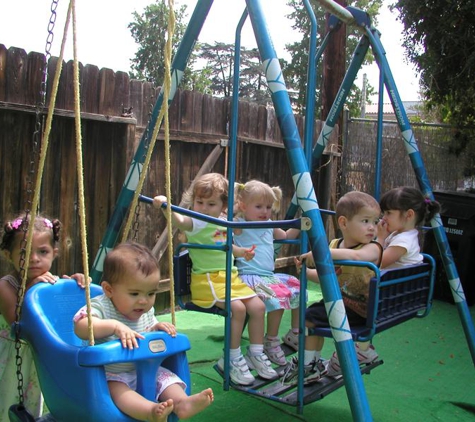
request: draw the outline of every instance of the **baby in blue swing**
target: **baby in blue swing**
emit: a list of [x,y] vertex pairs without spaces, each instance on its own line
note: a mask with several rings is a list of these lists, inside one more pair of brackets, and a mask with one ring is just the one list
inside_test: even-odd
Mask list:
[[[137,339],[143,339],[142,331],[163,331],[174,337],[176,333],[175,325],[167,322],[157,322],[153,308],[158,290],[159,276],[159,267],[157,261],[148,248],[134,242],[126,242],[117,246],[107,254],[104,263],[103,280],[101,284],[104,293],[91,299],[92,317],[94,336],[98,344],[119,338],[123,347],[131,350],[138,347]],[[181,419],[187,419],[202,411],[211,404],[214,398],[211,387],[189,397],[185,391],[186,385],[177,375],[162,366],[158,369],[156,383],[156,394],[157,402],[150,401],[136,392],[136,371],[133,363],[121,363],[106,366],[106,375],[112,400],[122,412],[135,419],[143,421],[166,421],[169,414],[173,412]],[[82,307],[74,316],[75,332],[81,339],[88,340],[88,321],[86,307]]]

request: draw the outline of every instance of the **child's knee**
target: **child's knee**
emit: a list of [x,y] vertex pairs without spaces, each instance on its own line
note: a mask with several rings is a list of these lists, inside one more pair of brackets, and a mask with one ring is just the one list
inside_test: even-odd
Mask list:
[[263,301],[257,297],[253,298],[247,302],[246,306],[247,310],[247,313],[252,316],[264,316],[266,310],[265,305]]

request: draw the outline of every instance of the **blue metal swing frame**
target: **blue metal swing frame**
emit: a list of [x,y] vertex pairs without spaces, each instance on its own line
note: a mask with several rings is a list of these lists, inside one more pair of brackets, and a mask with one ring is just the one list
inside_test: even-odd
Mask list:
[[[419,150],[389,67],[377,30],[371,26],[369,15],[355,8],[344,8],[331,0],[319,0],[321,4],[339,20],[347,24],[357,25],[364,33],[355,52],[349,68],[312,153],[309,164],[309,147],[312,135],[306,127],[304,152],[294,117],[281,68],[268,32],[265,17],[259,0],[246,0],[246,11],[250,18],[282,134],[296,193],[294,206],[301,209],[304,217],[308,217],[313,222],[307,234],[321,282],[324,300],[337,310],[344,330],[332,332],[338,354],[344,362],[345,385],[354,421],[371,421],[372,417],[358,365],[351,335],[346,334],[350,328],[345,320],[346,315],[331,257],[318,203],[309,171],[321,156],[368,49],[370,45],[380,69],[380,87],[386,86],[402,133],[402,137],[415,172],[421,190],[427,198],[433,199],[433,192]],[[142,168],[145,146],[152,130],[145,130],[122,189],[111,220],[96,257],[91,275],[96,283],[100,279],[103,260],[108,250],[114,247],[123,221],[133,197]],[[473,361],[475,362],[475,331],[463,290],[440,217],[436,215],[431,223],[457,307]],[[191,17],[190,22],[172,64],[173,87],[169,99],[170,105],[180,82],[190,54],[214,0],[199,0]],[[148,127],[153,128],[163,101],[163,95],[159,94]],[[315,80],[315,68],[313,64],[309,66],[308,79],[309,83]],[[378,118],[378,146],[381,142],[382,113]],[[299,387],[298,409],[302,412],[303,400]],[[233,126],[237,118],[237,108],[233,107]],[[229,386],[229,374],[225,374],[225,389]],[[234,168],[230,167],[230,181],[234,180]],[[302,299],[301,307],[302,317],[305,304]],[[313,115],[307,115],[307,120],[313,120]],[[308,1],[304,0],[305,7],[309,9]],[[382,99],[382,89],[380,89],[380,104]],[[301,333],[300,344],[304,341]],[[307,288],[304,281],[302,289]],[[311,64],[314,55],[309,58]],[[378,176],[381,170],[377,167]]]

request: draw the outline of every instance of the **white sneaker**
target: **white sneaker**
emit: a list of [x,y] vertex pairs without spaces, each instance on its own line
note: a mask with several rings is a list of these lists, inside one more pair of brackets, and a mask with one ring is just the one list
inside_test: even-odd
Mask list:
[[270,379],[277,378],[278,376],[277,372],[272,368],[271,363],[267,355],[263,352],[259,354],[255,355],[249,354],[249,348],[245,358],[247,364],[250,369],[255,369],[260,377],[266,379]]
[[[359,366],[372,363],[380,357],[372,345],[365,351],[360,349],[359,344],[355,342],[355,348]],[[341,367],[337,353],[335,351],[332,356],[328,364],[328,375],[334,377],[342,374]]]
[[371,343],[371,346],[370,344],[367,350],[362,350],[357,342],[355,345],[358,360],[359,364],[369,364],[373,362],[379,358],[379,356],[374,347]]
[[290,330],[282,337],[282,341],[296,351],[298,351],[299,341],[299,336],[292,331],[292,329],[288,329]]
[[[253,384],[255,380],[254,376],[250,373],[249,368],[244,358],[241,354],[239,357],[232,360],[230,360],[230,377],[232,381],[236,384],[243,385],[248,385]],[[218,368],[224,372],[224,359],[222,356],[218,361]]]

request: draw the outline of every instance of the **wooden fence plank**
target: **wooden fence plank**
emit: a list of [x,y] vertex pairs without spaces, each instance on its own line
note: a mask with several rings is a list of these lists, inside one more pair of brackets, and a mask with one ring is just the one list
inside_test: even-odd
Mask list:
[[5,94],[6,101],[23,104],[25,104],[27,88],[25,83],[27,67],[26,68],[27,56],[25,50],[14,47],[8,49],[7,60],[8,65],[6,71],[6,96]]
[[0,44],[0,101],[5,101],[6,99],[6,77],[7,59],[7,55],[8,53],[6,48],[4,44]]
[[110,69],[104,68],[100,70],[99,77],[99,110],[98,110],[100,114],[108,115],[121,114],[116,112],[117,107],[114,103],[115,79],[115,73]]
[[[129,89],[130,82],[128,74],[124,72],[115,72],[115,81],[113,101],[115,113],[117,115],[123,115],[131,107],[130,100],[130,87]],[[116,108],[119,107],[119,109]]]
[[[238,126],[238,136],[248,138],[249,136],[249,127],[250,123],[249,121],[250,117],[249,115],[250,111],[250,107],[249,102],[241,102],[239,103]],[[232,116],[230,120],[232,123]]]
[[45,60],[43,55],[39,53],[29,53],[27,57],[27,75],[26,79],[27,87],[26,96],[25,100],[26,104],[37,105],[42,99],[41,89],[42,90],[43,71],[45,64]]
[[90,113],[99,114],[98,91],[99,93],[99,69],[97,66],[89,64],[82,68],[81,75],[81,111]]

